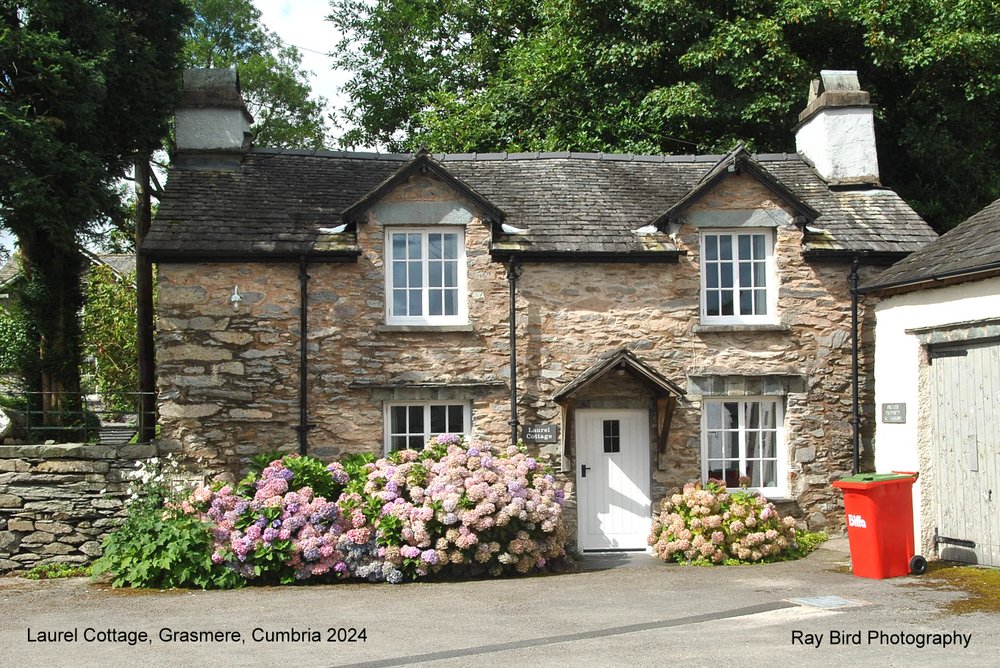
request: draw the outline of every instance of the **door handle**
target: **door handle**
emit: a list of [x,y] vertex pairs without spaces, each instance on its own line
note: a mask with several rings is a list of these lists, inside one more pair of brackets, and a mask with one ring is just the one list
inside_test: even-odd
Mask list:
[[587,474],[588,469],[591,468],[586,465],[581,465],[581,477],[585,478]]

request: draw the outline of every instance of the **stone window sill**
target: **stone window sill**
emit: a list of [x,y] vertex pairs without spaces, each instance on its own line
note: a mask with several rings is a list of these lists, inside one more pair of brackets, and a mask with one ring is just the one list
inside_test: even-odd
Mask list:
[[698,334],[721,333],[758,332],[781,332],[790,331],[790,326],[783,324],[737,324],[733,325],[695,325],[693,331]]
[[377,331],[391,333],[391,332],[416,333],[430,333],[473,332],[474,328],[472,324],[460,325],[444,325],[440,326],[428,325],[383,325],[377,326]]

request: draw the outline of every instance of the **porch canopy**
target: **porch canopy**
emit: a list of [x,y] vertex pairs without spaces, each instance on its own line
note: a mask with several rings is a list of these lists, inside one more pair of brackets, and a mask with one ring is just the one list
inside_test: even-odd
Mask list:
[[608,373],[622,371],[629,373],[640,380],[649,387],[656,400],[656,427],[658,452],[665,453],[671,420],[679,398],[684,396],[685,392],[681,387],[664,376],[626,348],[620,348],[604,355],[595,363],[553,395],[553,400],[564,408],[564,417],[573,407],[573,398],[580,391],[603,378]]

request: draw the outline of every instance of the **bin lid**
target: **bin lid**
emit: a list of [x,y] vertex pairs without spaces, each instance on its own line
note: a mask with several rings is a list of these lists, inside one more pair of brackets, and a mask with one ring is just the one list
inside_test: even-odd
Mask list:
[[859,473],[834,482],[832,486],[843,489],[862,489],[904,481],[914,482],[917,477],[917,473]]

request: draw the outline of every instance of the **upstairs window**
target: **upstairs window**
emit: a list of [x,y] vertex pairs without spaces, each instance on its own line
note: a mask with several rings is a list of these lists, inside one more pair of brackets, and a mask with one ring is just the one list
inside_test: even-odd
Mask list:
[[386,286],[387,324],[410,325],[459,325],[467,323],[467,301],[464,232],[461,228],[437,228],[423,229],[389,228],[386,233]]
[[747,324],[776,322],[777,285],[773,257],[773,238],[771,230],[749,230],[745,231],[712,231],[702,233],[702,323],[707,324]]

